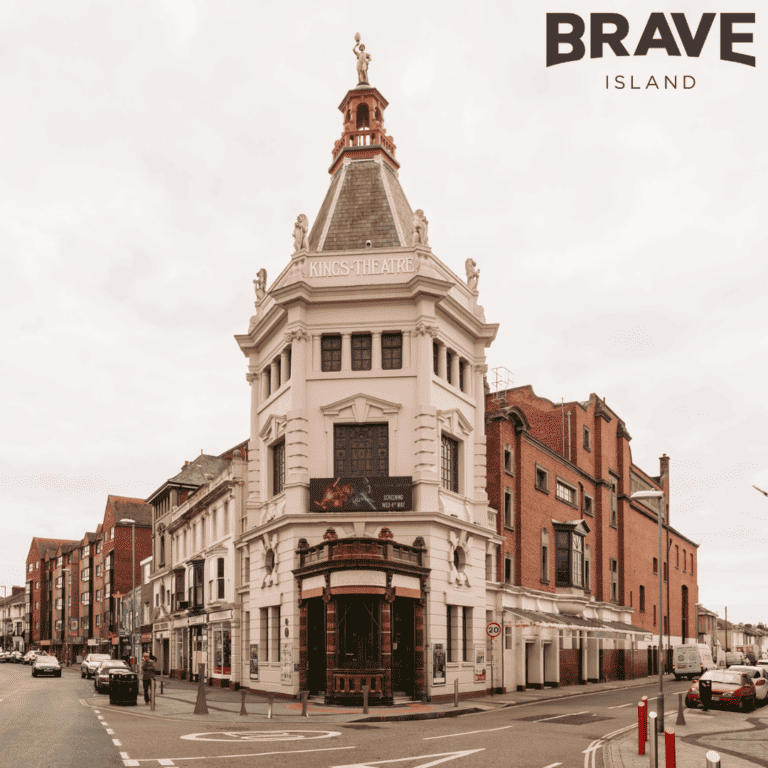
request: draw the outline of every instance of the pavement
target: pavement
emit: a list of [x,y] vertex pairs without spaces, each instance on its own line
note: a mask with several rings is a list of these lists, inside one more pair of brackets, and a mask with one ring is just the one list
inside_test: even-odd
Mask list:
[[[645,686],[659,680],[654,676],[628,681],[616,681],[558,688],[532,689],[460,700],[457,707],[454,701],[421,703],[398,698],[392,707],[370,707],[366,714],[361,706],[325,705],[321,698],[308,699],[306,717],[302,717],[302,701],[274,697],[272,708],[272,721],[276,724],[297,723],[303,720],[327,723],[358,723],[442,718],[507,708],[524,704],[559,700],[591,693]],[[675,734],[675,768],[705,768],[708,751],[713,750],[720,756],[722,768],[768,767],[768,706],[748,714],[713,710],[709,712],[684,708],[683,717],[686,724],[676,724],[679,717],[678,707],[669,707],[664,722]],[[200,706],[200,686],[196,683],[164,679],[162,687],[157,681],[155,708],[144,704],[141,689],[136,707],[125,707],[126,712],[144,717],[203,723],[265,723],[268,719],[269,703],[266,696],[202,685],[205,696],[204,706]],[[621,730],[602,740],[605,768],[647,768],[649,764],[649,744],[645,744],[645,755],[638,755],[637,726],[632,726]],[[84,699],[93,706],[110,707],[108,696],[93,692]],[[665,737],[660,733],[658,766],[665,766]],[[65,673],[79,674],[79,667],[64,668]],[[664,681],[674,681],[670,674]],[[208,711],[196,714],[195,709]]]

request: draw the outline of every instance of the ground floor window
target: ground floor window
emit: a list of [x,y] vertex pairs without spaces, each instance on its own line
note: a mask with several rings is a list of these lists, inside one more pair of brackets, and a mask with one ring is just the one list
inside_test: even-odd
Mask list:
[[212,626],[214,657],[213,673],[220,675],[231,675],[231,623],[227,621]]

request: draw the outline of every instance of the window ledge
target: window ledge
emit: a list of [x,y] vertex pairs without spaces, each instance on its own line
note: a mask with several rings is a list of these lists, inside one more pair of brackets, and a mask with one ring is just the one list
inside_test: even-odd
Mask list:
[[537,485],[535,485],[535,489],[547,495],[549,495],[549,490],[541,487]]

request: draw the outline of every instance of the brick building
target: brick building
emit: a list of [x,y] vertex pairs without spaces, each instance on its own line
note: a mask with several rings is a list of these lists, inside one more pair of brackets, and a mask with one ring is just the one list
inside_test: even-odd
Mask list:
[[7,651],[17,651],[24,652],[26,649],[24,641],[25,627],[25,588],[20,586],[11,586],[11,593],[0,599],[0,650]]
[[[548,685],[645,675],[655,670],[659,621],[663,621],[666,649],[675,643],[697,641],[696,544],[668,524],[664,526],[662,564],[658,563],[658,521],[655,500],[630,500],[631,493],[641,490],[663,490],[669,510],[669,457],[661,456],[657,475],[648,473],[633,464],[629,443],[631,438],[624,422],[594,393],[586,402],[556,403],[536,395],[529,385],[486,395],[488,490],[490,505],[498,510],[498,533],[504,537],[494,572],[501,586],[503,604],[511,613],[504,626],[518,640],[517,686]],[[658,604],[658,578],[662,576],[664,611],[661,617]]]

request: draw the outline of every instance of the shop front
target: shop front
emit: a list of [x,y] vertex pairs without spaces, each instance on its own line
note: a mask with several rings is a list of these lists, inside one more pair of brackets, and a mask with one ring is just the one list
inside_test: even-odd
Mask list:
[[423,540],[412,546],[395,543],[389,530],[384,529],[379,539],[347,538],[338,540],[332,532],[321,545],[299,549],[300,567],[294,571],[300,582],[300,687],[313,693],[324,692],[326,703],[355,703],[362,700],[363,687],[368,686],[370,704],[391,704],[397,694],[420,700],[424,692],[424,609],[426,580],[429,570],[422,566]]
[[228,687],[232,676],[232,655],[231,651],[232,637],[232,610],[209,615],[209,644],[212,650],[211,664],[209,668],[209,681],[212,686]]

